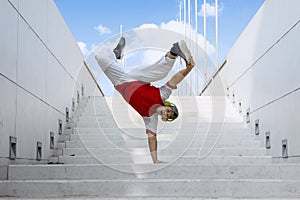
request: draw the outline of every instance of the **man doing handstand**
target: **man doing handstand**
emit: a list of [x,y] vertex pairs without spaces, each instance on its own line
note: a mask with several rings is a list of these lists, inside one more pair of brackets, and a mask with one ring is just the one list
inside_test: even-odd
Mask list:
[[[99,65],[110,80],[116,89],[123,97],[142,117],[145,124],[146,132],[148,136],[148,143],[153,163],[164,163],[158,159],[157,152],[157,131],[158,115],[160,115],[163,121],[174,121],[178,116],[178,110],[175,104],[171,103],[167,100],[171,94],[173,89],[176,89],[178,84],[190,73],[195,64],[190,52],[186,44],[183,40],[173,44],[173,45],[169,52],[158,61],[150,65],[138,67],[126,72],[118,60],[122,58],[123,52],[125,45],[125,38],[121,37],[120,41],[114,49],[107,49],[98,53],[95,57]],[[164,85],[160,87],[153,86],[149,83],[165,78],[172,68],[175,62],[177,56],[178,56],[185,60],[186,68],[178,72]]]

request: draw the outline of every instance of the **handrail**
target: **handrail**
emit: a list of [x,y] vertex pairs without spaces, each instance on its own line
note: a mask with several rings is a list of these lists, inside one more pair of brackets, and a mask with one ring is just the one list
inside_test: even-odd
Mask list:
[[224,61],[220,67],[219,68],[210,79],[205,85],[201,92],[200,92],[199,96],[201,96],[205,91],[211,83],[213,80],[218,74],[225,65],[227,62],[227,60],[224,60]]
[[88,66],[86,62],[84,60],[84,64],[86,68],[91,76],[98,89],[102,95],[103,96],[105,96],[99,85],[96,80],[94,76]]

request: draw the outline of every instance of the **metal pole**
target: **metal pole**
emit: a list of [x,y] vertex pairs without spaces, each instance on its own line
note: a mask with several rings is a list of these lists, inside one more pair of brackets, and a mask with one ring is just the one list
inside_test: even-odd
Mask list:
[[184,0],[184,34],[186,40],[186,0]]
[[217,70],[219,66],[218,62],[220,60],[218,59],[219,55],[218,38],[218,0],[215,0],[215,28],[216,34],[215,32],[216,52],[216,66]]
[[179,22],[182,23],[182,2],[180,2],[179,7]]
[[[186,42],[186,0],[184,0],[184,39]],[[182,85],[182,96],[184,93],[184,85]],[[186,81],[185,82],[186,84]]]
[[[191,2],[192,1],[188,0],[188,22],[189,38],[189,43],[186,44],[191,44]],[[186,93],[188,94],[189,87],[188,86],[188,78],[186,81]],[[191,79],[191,78],[189,75],[188,77]],[[189,45],[190,47],[192,46],[190,45]]]
[[206,27],[206,21],[207,23],[206,15],[207,11],[206,13],[206,0],[204,0],[204,55],[205,53],[204,58],[204,80],[206,85],[207,79],[207,42]]
[[[199,0],[195,0],[195,38],[196,36],[195,41],[196,46],[195,49],[195,61],[198,61],[198,5],[197,1]],[[199,71],[195,70],[195,74],[196,88],[195,86],[196,96],[198,93],[198,72]],[[197,65],[196,66],[197,68]]]
[[[126,66],[126,62],[125,55],[124,55],[121,61],[121,63],[125,68]],[[123,26],[124,25],[120,24],[120,32],[121,38],[123,35]]]
[[191,2],[192,1],[188,0],[188,22],[189,34],[191,40]]
[[[180,2],[179,7],[179,20],[181,26],[182,20],[182,2]],[[179,90],[178,88],[178,94],[179,96],[182,92],[182,88],[181,86]],[[179,64],[176,65],[179,71],[180,67],[177,65]]]

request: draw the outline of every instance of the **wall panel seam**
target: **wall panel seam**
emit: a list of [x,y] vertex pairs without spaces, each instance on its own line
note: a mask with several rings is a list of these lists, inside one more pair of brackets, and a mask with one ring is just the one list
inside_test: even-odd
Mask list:
[[274,43],[260,56],[243,72],[238,76],[236,80],[234,80],[230,85],[229,83],[229,88],[231,87],[241,79],[248,71],[254,67],[256,63],[257,63],[272,49],[292,30],[299,24],[300,20],[299,20],[287,31]]
[[32,32],[33,32],[43,45],[48,51],[55,59],[64,70],[71,78],[75,83],[76,84],[75,78],[73,77],[59,60],[52,51],[51,51],[47,45],[38,34],[27,21],[25,18],[14,5],[10,2],[9,2],[16,11],[18,14],[22,19],[28,26]]
[[57,108],[51,105],[50,104],[39,97],[31,92],[20,85],[6,76],[0,72],[0,76],[4,77],[6,79],[14,84],[19,88],[20,88],[26,92],[42,102],[56,111],[63,115],[64,115],[66,114],[62,112]]

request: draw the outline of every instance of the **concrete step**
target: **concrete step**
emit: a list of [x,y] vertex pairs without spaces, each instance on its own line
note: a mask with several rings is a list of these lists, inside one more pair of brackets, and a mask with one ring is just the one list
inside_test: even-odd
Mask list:
[[[235,152],[242,155],[248,155],[247,153],[258,155],[264,155],[266,152],[265,148],[252,145],[252,144],[242,146],[244,145],[237,146],[239,145],[221,144],[217,144],[214,146],[213,143],[205,144],[193,144],[188,141],[178,141],[174,142],[158,141],[158,149],[172,148],[183,149],[187,149],[188,147],[192,147],[200,149],[200,148],[205,149],[214,147],[214,149],[219,152],[219,149],[227,150],[231,152]],[[76,140],[74,141],[66,141],[65,146],[67,148],[109,148],[123,149],[132,148],[138,149],[141,148],[148,148],[148,144],[147,141],[140,140],[132,141],[109,141],[111,142],[105,141],[91,141],[93,140],[85,141]]]
[[[173,128],[164,127],[163,129],[158,129],[158,138],[162,135],[166,136],[167,135],[173,137],[178,137],[180,136],[188,138],[192,137],[196,137],[215,138],[220,136],[222,138],[242,139],[243,138],[248,139],[255,140],[255,136],[247,129],[228,129],[220,130],[212,128],[208,129],[204,129],[192,127],[184,127],[179,129]],[[146,138],[145,129],[143,128],[128,128],[124,129],[112,128],[97,128],[75,128],[72,133],[76,135],[77,134],[82,135],[86,134],[95,135],[113,135],[113,134],[121,136],[126,135],[139,138]]]
[[[98,123],[102,121],[104,121],[111,122],[116,120],[113,118],[113,116],[82,116],[80,117],[75,117],[70,119],[70,123],[73,123],[72,126],[76,126],[79,123]],[[201,116],[196,117],[194,116],[184,116],[184,118],[182,120],[190,122],[196,122],[194,123],[200,122],[204,122],[199,118],[204,118]],[[140,118],[139,118],[141,123],[142,123],[142,119]],[[229,119],[230,118],[228,117],[225,119]],[[241,121],[235,121],[238,122],[243,122]],[[119,119],[116,121],[120,121],[120,119]],[[185,115],[188,115],[186,112]],[[232,117],[230,117],[232,119],[234,118]],[[228,122],[227,120],[226,122]],[[232,122],[234,121],[230,121]]]
[[[230,165],[253,164],[271,164],[271,156],[212,156],[210,155],[200,159],[196,156],[161,156],[158,154],[159,159],[169,162],[175,162],[178,164],[193,164],[218,165]],[[109,164],[125,164],[134,163],[139,164],[152,163],[152,160],[149,154],[141,155],[133,154],[135,155],[117,156],[108,156],[110,155],[102,156],[98,155],[88,156],[58,156],[58,163],[73,164],[102,164],[100,163]]]
[[[73,196],[81,197],[85,196],[102,198],[119,199],[151,198],[156,199],[212,198],[259,198],[298,198],[300,193],[300,165],[273,164],[271,156],[266,156],[266,150],[261,147],[262,143],[256,140],[252,130],[243,123],[241,118],[232,107],[230,102],[222,97],[218,98],[204,97],[180,97],[173,99],[183,111],[179,119],[172,123],[165,123],[159,122],[159,129],[158,139],[159,143],[158,152],[159,159],[170,162],[168,164],[154,165],[149,152],[147,138],[142,120],[124,101],[114,97],[83,98],[68,124],[72,128],[65,131],[60,137],[58,147],[63,150],[57,150],[56,157],[51,157],[50,162],[63,164],[41,165],[10,165],[7,170],[9,181],[0,181],[0,196],[41,198],[46,197],[53,198]],[[219,139],[214,148],[211,148],[215,143]],[[225,118],[226,123],[222,123]]]
[[[204,138],[213,139],[217,137],[221,139],[234,140],[255,140],[255,136],[251,134],[242,133],[226,131],[220,132],[197,132],[193,130],[189,131],[186,129],[182,131],[180,130],[158,130],[157,137],[163,139],[167,137],[168,138],[179,138],[179,139],[195,137],[198,138]],[[81,136],[81,138],[88,137],[98,137],[102,136],[110,137],[110,136],[114,137],[119,136],[121,137],[126,136],[136,138],[147,138],[147,134],[146,134],[145,130],[141,130],[133,131],[129,130],[111,129],[96,129],[88,128],[90,129],[86,129],[74,130],[74,134],[70,134],[75,140],[77,136]],[[65,139],[69,139],[66,133]]]
[[112,197],[120,197],[124,198],[139,197],[151,197],[156,196],[161,197],[175,197],[220,198],[292,198],[298,198],[300,191],[300,181],[296,180],[268,180],[246,179],[242,180],[228,179],[173,179],[167,180],[149,179],[145,180],[142,179],[138,180],[53,180],[48,180],[4,181],[0,182],[0,196],[21,197],[50,197],[83,196]]
[[[230,137],[223,134],[219,136],[210,134],[207,136],[204,134],[200,135],[184,134],[158,134],[157,138],[158,138],[159,141],[173,141],[177,140],[181,141],[186,140],[202,143],[200,142],[207,141],[214,141],[218,140],[219,143],[240,143],[244,142],[253,143],[257,143],[252,135],[247,135],[245,136],[241,135],[237,135],[234,137]],[[148,135],[144,134],[140,134],[137,136],[132,136],[128,134],[109,134],[97,133],[91,134],[93,133],[89,134],[75,134],[67,135],[64,137],[65,141],[73,141],[82,140],[86,141],[90,140],[99,141],[103,141],[104,139],[105,138],[109,140],[115,141],[116,140],[130,141],[137,140],[146,140]]]
[[[227,125],[229,124],[223,126],[222,124],[201,124],[195,125],[195,123],[188,123],[183,126],[182,125],[178,126],[176,126],[176,124],[169,123],[171,124],[163,124],[163,126],[158,126],[158,130],[165,133],[188,133],[192,132],[193,133],[197,132],[198,133],[218,133],[220,132],[228,134],[252,134],[251,130],[247,127],[243,128],[243,124],[231,125]],[[117,127],[100,127],[96,124],[92,125],[94,126],[88,127],[90,126],[82,127],[75,127],[74,132],[75,133],[97,133],[101,132],[108,133],[133,133],[138,134],[146,132],[143,123],[142,126],[138,128],[121,128],[121,129]]]
[[[239,148],[214,148],[210,154],[210,155],[239,156],[262,156],[266,155],[266,150],[263,148],[248,148],[243,147]],[[65,148],[63,149],[62,150],[62,155],[65,156],[75,155],[78,156],[84,156],[91,155],[91,153],[94,155],[118,155],[120,154],[120,149],[114,148],[87,148],[89,149],[83,148]],[[162,150],[158,150],[159,155],[163,155],[165,154],[173,156],[178,155],[184,152],[179,152],[183,149],[171,148],[167,148]],[[143,154],[149,153],[149,148],[140,148],[132,149],[128,148],[126,149],[122,149],[121,152],[122,151],[133,153],[135,152],[140,154],[145,153]],[[183,155],[198,155],[200,148],[190,148],[185,151]],[[204,149],[204,151],[208,151],[210,149]]]
[[[191,158],[189,159],[184,159],[186,162],[186,164],[189,164],[205,162],[218,165],[218,161],[222,163],[230,163],[234,164],[233,160],[237,162],[240,161],[243,163],[255,163],[255,159],[257,159],[258,164],[261,160],[264,163],[271,162],[270,158],[265,155],[257,155],[257,153],[252,153],[252,156],[248,151],[246,155],[243,155],[239,152],[230,152],[231,154],[229,156],[227,150],[220,149],[220,150],[210,152],[209,154],[205,154],[208,150],[204,150],[199,152],[190,152],[184,153],[184,151],[180,152],[174,152],[173,154],[169,153],[169,154],[159,152],[158,155],[159,158],[165,161],[172,162],[180,160],[183,158]],[[91,154],[89,155],[81,155],[71,154],[67,156],[59,156],[58,159],[59,163],[72,164],[91,164],[104,163],[113,164],[136,163],[152,163],[152,160],[150,156],[150,153],[146,154],[132,153],[132,154],[124,152],[120,150],[119,153],[111,155],[107,154],[98,154],[91,152],[94,150],[90,150]],[[216,161],[212,160],[208,160],[211,158],[217,158]],[[198,160],[197,157],[198,156],[205,159]],[[195,161],[191,160],[195,158]]]
[[[160,197],[156,196],[148,197],[132,197],[128,198],[120,197],[98,197],[92,196],[94,197],[88,196],[80,196],[80,198],[74,197],[67,197],[59,198],[59,200],[76,200],[80,199],[89,200],[178,200],[178,198],[176,197]],[[246,198],[215,198],[213,199],[220,200],[281,200],[283,199],[275,198],[271,198],[273,199],[267,198],[250,198],[252,199]],[[207,198],[203,198],[187,197],[180,197],[180,200],[208,200]],[[10,197],[9,200],[20,200],[20,198],[12,197]],[[284,198],[284,200],[295,200],[295,198]],[[36,200],[36,198],[26,198],[26,200]],[[38,199],[45,200],[49,200],[49,198],[40,198]],[[0,196],[0,199],[4,199],[7,200],[7,198],[6,197],[2,198]]]
[[198,154],[198,156],[197,157],[193,156],[183,156],[179,158],[175,161],[172,162],[176,162],[178,164],[186,164],[184,163],[191,164],[207,164],[212,166],[217,165],[237,165],[248,164],[246,165],[255,164],[270,164],[272,161],[271,156],[227,156],[213,155],[207,154],[209,155]]
[[210,165],[180,165],[176,164],[168,165],[141,164],[111,165],[102,165],[98,164],[92,165],[81,165],[78,164],[74,165],[10,165],[8,172],[8,180],[61,180],[102,179],[106,180],[127,179],[137,179],[141,178],[146,179],[168,179],[172,176],[172,179],[267,179],[300,180],[300,165],[284,165],[280,164],[274,165],[275,164],[265,165],[243,165],[229,166],[227,165],[210,167]]
[[[218,115],[214,114],[207,114],[203,113],[199,114],[197,112],[192,114],[188,112],[184,113],[180,113],[180,117],[175,121],[180,122],[185,122],[183,123],[192,122],[222,122],[224,121],[234,123],[234,122],[238,123],[242,123],[243,122],[243,118],[239,116],[234,116],[219,114]],[[126,123],[124,122],[130,123],[135,122],[143,122],[140,120],[142,120],[140,116],[136,114],[135,116],[131,117],[132,114],[125,111],[122,114],[122,111],[112,111],[119,113],[115,116],[116,114],[108,111],[96,110],[85,110],[81,112],[77,112],[71,117],[78,118],[88,118],[95,117],[99,118],[104,117],[111,117],[113,114],[115,118],[115,122],[121,122]],[[130,117],[132,118],[127,118]],[[177,122],[172,122],[175,123]]]

